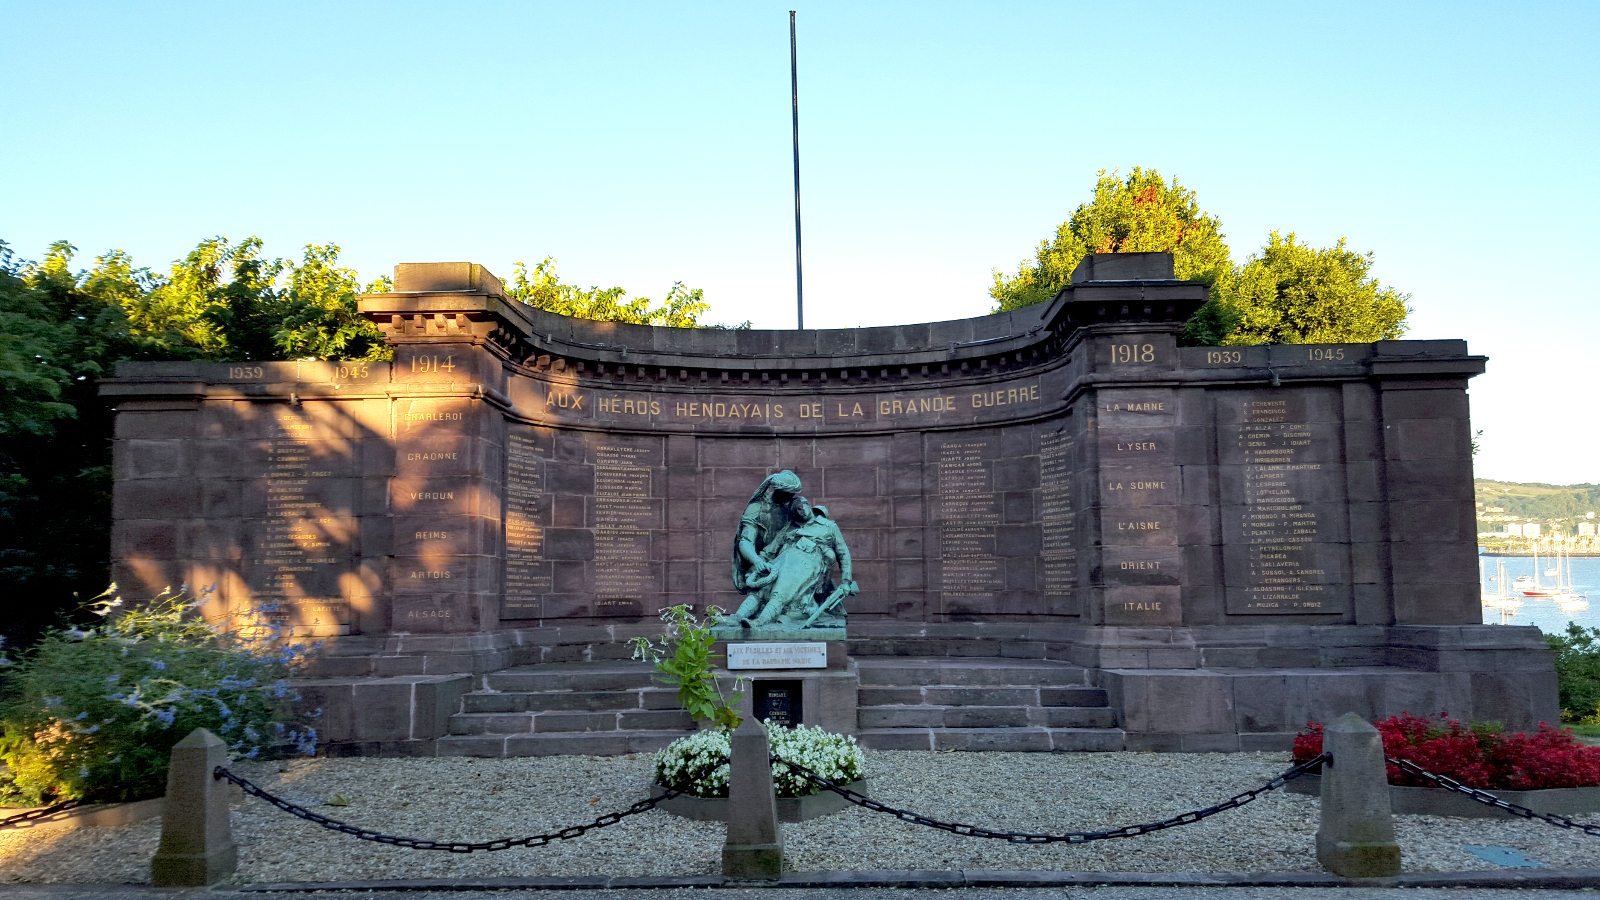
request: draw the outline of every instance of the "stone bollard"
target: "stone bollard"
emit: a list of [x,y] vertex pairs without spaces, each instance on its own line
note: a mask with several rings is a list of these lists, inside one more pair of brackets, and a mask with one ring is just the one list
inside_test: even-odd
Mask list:
[[227,745],[207,729],[197,729],[174,746],[170,762],[160,845],[151,863],[152,881],[155,886],[208,886],[236,871],[237,851],[231,835],[229,800],[230,782],[213,778],[213,768],[228,764]]
[[1352,712],[1325,726],[1323,750],[1332,755],[1332,761],[1323,764],[1321,787],[1321,817],[1316,839],[1317,859],[1327,870],[1344,877],[1378,877],[1398,875],[1401,871],[1401,857],[1394,830],[1382,740],[1377,729]]
[[726,878],[738,880],[776,880],[781,877],[783,866],[782,836],[779,824],[767,733],[764,727],[748,714],[731,735],[728,819],[725,845],[723,849],[723,873]]

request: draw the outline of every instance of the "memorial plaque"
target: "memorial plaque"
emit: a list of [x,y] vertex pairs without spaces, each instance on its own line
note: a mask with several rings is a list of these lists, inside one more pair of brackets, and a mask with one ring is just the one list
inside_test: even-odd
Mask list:
[[552,589],[552,564],[544,558],[545,530],[550,521],[553,499],[545,487],[544,452],[531,428],[515,427],[508,432],[506,452],[507,470],[505,486],[505,594],[500,616],[505,619],[534,619],[543,616],[542,600]]
[[727,655],[728,668],[734,670],[763,669],[827,668],[827,647],[826,642],[776,641],[772,642],[733,642],[728,644]]
[[1350,602],[1347,520],[1342,503],[1345,477],[1337,424],[1313,421],[1311,398],[1305,390],[1237,392],[1218,399],[1219,458],[1230,467],[1237,467],[1237,476],[1221,479],[1231,495],[1224,498],[1223,525],[1226,608],[1231,614],[1342,614]]
[[1004,589],[1004,570],[996,552],[996,528],[1001,522],[1001,506],[994,490],[989,439],[936,443],[933,460],[937,473],[936,521],[939,525],[939,576],[945,612],[952,612],[992,604],[996,592]]
[[1041,585],[1049,612],[1072,615],[1078,614],[1076,526],[1072,487],[1076,461],[1073,454],[1074,442],[1071,434],[1063,427],[1047,433],[1040,438],[1040,495],[1039,516],[1042,534],[1040,560],[1042,574]]
[[636,447],[603,445],[596,449],[594,504],[595,616],[637,616],[644,611],[644,597],[660,592],[653,582],[650,566],[651,533],[659,518],[651,492],[650,452]]
[[779,725],[790,728],[803,723],[802,682],[798,680],[763,680],[752,682],[752,705],[755,718],[760,722]]

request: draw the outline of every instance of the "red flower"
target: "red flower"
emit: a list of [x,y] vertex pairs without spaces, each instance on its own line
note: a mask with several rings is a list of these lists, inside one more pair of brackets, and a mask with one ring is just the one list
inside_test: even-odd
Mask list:
[[[1403,713],[1375,724],[1381,735],[1386,756],[1409,761],[1431,773],[1446,776],[1468,786],[1491,790],[1517,790],[1600,785],[1600,747],[1587,746],[1576,741],[1570,732],[1541,723],[1537,733],[1504,734],[1496,725],[1480,723],[1464,724],[1443,714],[1425,718]],[[1323,751],[1323,727],[1310,721],[1294,740],[1293,759],[1297,764],[1313,758]],[[1430,782],[1388,764],[1388,782],[1398,785],[1426,785]]]

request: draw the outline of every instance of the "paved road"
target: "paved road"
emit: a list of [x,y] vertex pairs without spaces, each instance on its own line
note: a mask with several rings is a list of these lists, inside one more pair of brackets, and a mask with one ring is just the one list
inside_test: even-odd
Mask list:
[[709,894],[705,888],[535,891],[513,890],[485,891],[385,891],[338,893],[244,893],[231,888],[177,890],[126,886],[41,885],[0,885],[0,896],[8,900],[181,900],[290,900],[294,898],[356,896],[364,900],[1076,900],[1531,900],[1543,897],[1570,897],[1576,893],[1593,893],[1595,888],[1564,890],[1526,889],[1413,889],[1352,887],[1079,887],[1038,889],[955,888],[951,889],[810,888],[793,891],[769,888],[719,888]]

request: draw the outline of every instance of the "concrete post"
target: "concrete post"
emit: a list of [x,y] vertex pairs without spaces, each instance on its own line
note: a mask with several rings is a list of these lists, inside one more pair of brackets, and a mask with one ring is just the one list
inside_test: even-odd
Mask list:
[[213,778],[214,767],[228,764],[226,743],[204,728],[196,730],[175,745],[172,752],[159,848],[152,860],[152,881],[155,886],[208,886],[236,871],[237,851],[231,835],[228,781]]
[[730,766],[728,821],[723,857],[723,873],[726,878],[744,880],[778,880],[782,874],[783,864],[782,834],[779,825],[767,732],[763,726],[748,714],[732,734]]
[[1316,840],[1318,861],[1329,871],[1345,877],[1378,877],[1398,875],[1401,871],[1401,857],[1394,830],[1382,740],[1377,729],[1352,712],[1341,717],[1324,728],[1324,751],[1332,755],[1331,763],[1324,763],[1321,786],[1321,818]]

